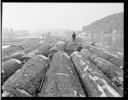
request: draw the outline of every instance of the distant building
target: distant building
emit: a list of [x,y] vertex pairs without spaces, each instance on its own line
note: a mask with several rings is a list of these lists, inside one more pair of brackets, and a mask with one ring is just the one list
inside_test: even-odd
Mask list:
[[4,27],[2,29],[2,41],[5,40],[7,40],[9,37],[9,29]]
[[9,28],[2,28],[2,40],[7,40],[11,41],[12,40],[16,40],[18,38],[24,38],[28,36],[29,34],[27,30],[18,30],[14,31],[13,28],[7,29]]
[[50,38],[51,33],[49,32],[45,33],[42,33],[40,38],[43,39]]
[[15,40],[16,37],[14,32],[13,29],[13,28],[8,29],[10,28],[2,28],[2,41],[5,40]]
[[29,36],[29,34],[27,30],[18,30],[14,31],[14,32],[16,36],[16,38],[24,38]]

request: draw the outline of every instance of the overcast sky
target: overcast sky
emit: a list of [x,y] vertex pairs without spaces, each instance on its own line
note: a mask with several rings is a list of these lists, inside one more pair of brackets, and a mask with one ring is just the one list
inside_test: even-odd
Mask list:
[[124,4],[122,3],[3,3],[3,14],[2,18],[3,24],[2,26],[4,27],[11,28],[11,27],[15,30],[22,29],[26,29],[30,31],[41,29],[46,29],[61,28],[75,30],[81,30],[83,25],[84,26],[87,25],[94,21],[109,15],[116,13],[123,12],[124,8]]

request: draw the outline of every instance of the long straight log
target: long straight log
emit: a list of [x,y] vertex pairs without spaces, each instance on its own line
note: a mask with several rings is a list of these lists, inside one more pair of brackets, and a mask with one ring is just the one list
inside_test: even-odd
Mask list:
[[50,44],[46,42],[46,44],[44,41],[41,45],[40,43],[40,47],[36,49],[40,52],[39,54],[43,55],[47,57],[48,57],[49,53],[49,48],[50,50],[51,46]]
[[66,43],[64,41],[60,41],[56,43],[55,44],[50,50],[51,50],[64,51],[66,46]]
[[18,60],[23,56],[26,54],[23,52],[17,52],[10,55],[11,56],[6,56],[2,58],[2,62],[4,62],[11,59],[18,59]]
[[112,55],[111,54],[104,51],[95,47],[91,46],[86,46],[88,47],[84,47],[87,49],[91,52],[97,55],[102,58],[103,58],[112,63],[119,67],[123,65],[123,60],[120,59]]
[[48,57],[47,59],[46,57],[42,55],[39,55],[35,56],[26,62],[23,67],[17,71],[4,83],[2,87],[3,91],[2,97],[3,96],[9,96],[11,95],[17,97],[28,97],[35,96],[37,92],[40,87],[41,82],[45,75],[47,68]]
[[78,72],[83,83],[85,88],[84,88],[87,92],[89,97],[121,97],[121,95],[110,85],[109,81],[100,70],[97,69],[95,65],[94,67],[94,65],[90,63],[89,59],[86,59],[82,57],[82,53],[81,55],[80,53],[76,51],[77,52],[75,52],[71,54],[71,58],[74,64],[76,69]]
[[72,68],[73,68],[73,66],[67,54],[61,51],[60,51],[56,53],[55,54],[53,58],[52,62],[46,74],[46,78],[44,83],[43,86],[43,87],[40,94],[38,95],[41,97],[75,97],[84,96],[85,98],[85,95],[77,77],[76,74]]
[[89,58],[103,73],[111,80],[112,83],[113,81],[114,85],[115,85],[120,89],[120,93],[122,91],[123,94],[123,70],[118,67],[115,65],[109,62],[104,59],[101,59],[103,58],[96,56],[98,55],[93,54],[87,50],[85,49],[83,49],[81,53],[82,53],[82,54],[85,58]]
[[69,42],[66,47],[66,50],[69,55],[73,52],[79,47],[83,47],[81,43],[82,42],[76,41],[72,42],[74,41],[69,41]]
[[58,41],[60,42],[55,43],[53,47],[51,47],[51,49],[49,51],[49,57],[53,58],[54,54],[59,51],[65,51],[66,45],[67,44],[63,41]]
[[14,72],[15,74],[15,70],[16,71],[22,67],[22,62],[16,59],[11,59],[5,62],[2,62],[2,72],[1,81],[2,85]]

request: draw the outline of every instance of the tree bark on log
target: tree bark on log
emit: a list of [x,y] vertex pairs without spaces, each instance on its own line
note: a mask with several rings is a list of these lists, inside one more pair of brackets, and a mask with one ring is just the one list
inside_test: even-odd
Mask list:
[[111,81],[112,82],[119,88],[119,92],[121,92],[122,91],[121,95],[122,93],[123,95],[123,70],[118,67],[115,65],[109,62],[104,59],[99,57],[94,54],[93,54],[87,50],[85,49],[83,50],[81,51],[83,52],[81,52],[84,57],[87,58],[88,58],[101,70]]
[[83,55],[78,52],[75,52],[71,54],[71,58],[75,66],[76,70],[77,70],[84,85],[89,97],[118,97],[122,96],[109,84],[109,81],[100,70],[97,69],[95,65],[94,67],[94,65],[90,63],[89,59],[86,59],[81,56]]
[[8,91],[8,94],[11,94],[15,96],[15,97],[19,97],[21,96],[25,97],[26,96],[28,97],[35,96],[37,92],[40,87],[41,82],[44,77],[47,70],[48,58],[44,57],[46,56],[40,55],[36,55],[38,56],[35,56],[29,60],[24,65],[20,70],[16,71],[16,73],[15,73],[4,83],[2,87],[3,91],[3,94],[5,97]]
[[73,66],[67,54],[62,51],[60,51],[56,53],[55,54],[53,58],[52,62],[49,68],[47,73],[46,74],[46,79],[43,85],[43,87],[40,94],[38,95],[41,97],[75,97],[84,96],[85,98],[85,95],[82,88],[81,89],[81,84],[79,83],[78,78],[75,73],[73,69]]

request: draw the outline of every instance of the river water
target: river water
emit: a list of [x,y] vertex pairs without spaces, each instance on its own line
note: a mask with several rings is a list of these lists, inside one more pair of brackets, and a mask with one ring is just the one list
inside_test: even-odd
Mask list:
[[8,48],[10,45],[5,45],[1,47],[3,48],[2,49]]

